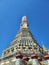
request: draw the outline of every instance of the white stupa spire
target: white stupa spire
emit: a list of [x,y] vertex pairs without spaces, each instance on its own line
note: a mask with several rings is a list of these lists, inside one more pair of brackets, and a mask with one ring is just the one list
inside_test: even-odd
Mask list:
[[27,22],[27,20],[26,16],[23,16],[22,19],[23,24],[25,22]]
[[26,16],[23,16],[22,18],[21,29],[24,28],[28,28],[28,25]]

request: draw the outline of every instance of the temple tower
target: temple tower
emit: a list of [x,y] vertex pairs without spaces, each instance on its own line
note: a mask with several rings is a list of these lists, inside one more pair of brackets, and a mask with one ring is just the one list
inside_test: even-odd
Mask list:
[[[43,49],[38,43],[35,39],[30,30],[30,32],[29,25],[28,25],[28,20],[27,20],[27,17],[25,16],[23,16],[21,21],[20,28],[16,36],[15,36],[14,40],[11,42],[11,45],[6,50],[3,51],[1,59],[0,59],[0,63],[1,65],[27,65],[27,63],[31,59],[33,63],[33,65],[34,65],[34,62],[36,62],[35,65],[40,65],[40,63],[39,62],[41,62],[41,58],[43,57],[45,52]],[[32,53],[35,53],[35,54],[32,54]],[[40,58],[39,56],[41,56]],[[26,62],[24,63],[24,61]],[[36,54],[38,54],[36,55]],[[19,63],[17,64],[17,63]],[[20,53],[19,53],[20,52]],[[32,54],[32,55],[31,55]],[[38,56],[37,56],[38,55]]]

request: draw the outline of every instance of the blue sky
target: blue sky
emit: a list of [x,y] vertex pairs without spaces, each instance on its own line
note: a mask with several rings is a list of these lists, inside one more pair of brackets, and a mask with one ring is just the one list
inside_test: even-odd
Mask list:
[[22,16],[25,16],[23,15],[27,16],[28,21],[29,25],[31,31],[34,36],[34,37],[40,45],[40,46],[45,45],[45,47],[49,49],[49,0],[0,0],[0,57],[4,49],[5,50],[11,43],[11,42],[15,37],[15,36],[19,30],[20,25]]

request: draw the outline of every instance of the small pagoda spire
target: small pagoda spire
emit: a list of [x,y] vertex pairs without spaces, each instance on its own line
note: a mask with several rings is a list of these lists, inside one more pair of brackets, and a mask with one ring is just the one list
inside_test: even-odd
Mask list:
[[22,22],[20,28],[20,29],[24,28],[28,28],[28,26],[27,17],[25,16],[22,17]]

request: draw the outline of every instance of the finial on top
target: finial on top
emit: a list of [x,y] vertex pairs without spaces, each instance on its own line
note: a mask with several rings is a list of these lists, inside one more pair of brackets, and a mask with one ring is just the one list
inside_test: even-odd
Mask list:
[[22,22],[27,22],[27,17],[25,16],[22,17]]
[[21,29],[24,28],[28,28],[28,26],[27,17],[25,16],[22,17]]

